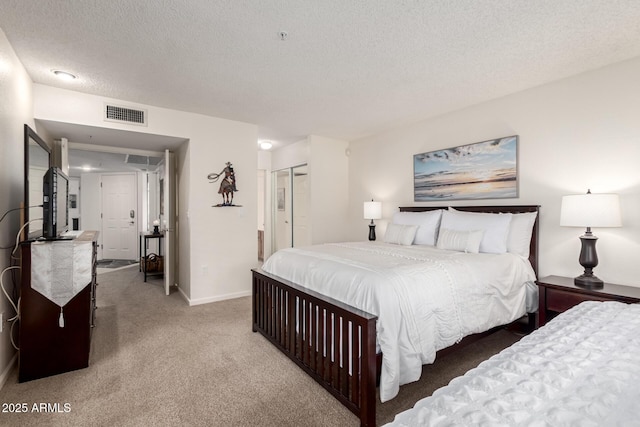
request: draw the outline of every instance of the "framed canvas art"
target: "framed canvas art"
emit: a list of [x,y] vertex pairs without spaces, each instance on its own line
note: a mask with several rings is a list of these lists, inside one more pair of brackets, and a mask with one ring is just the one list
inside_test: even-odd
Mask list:
[[451,148],[414,155],[414,198],[415,202],[448,200],[513,198],[518,197],[517,162],[518,136],[516,135]]

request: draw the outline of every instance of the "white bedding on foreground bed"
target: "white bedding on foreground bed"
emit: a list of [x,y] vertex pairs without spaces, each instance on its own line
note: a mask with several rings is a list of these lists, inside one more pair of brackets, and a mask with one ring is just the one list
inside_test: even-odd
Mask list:
[[473,254],[441,250],[428,246],[417,245],[405,246],[374,242],[355,242],[279,250],[264,263],[263,270],[378,316],[377,331],[377,342],[383,354],[380,389],[380,400],[384,402],[396,396],[400,385],[419,380],[423,364],[434,362],[436,351],[451,346],[469,334],[485,331],[495,326],[509,323],[525,314],[527,289],[525,283],[535,281],[535,275],[529,261],[523,257],[511,254]]
[[640,413],[637,406],[640,398],[640,305],[614,302],[584,302],[562,314],[541,328],[437,391],[430,397],[420,400],[412,409],[398,414],[389,426],[571,426],[640,426]]

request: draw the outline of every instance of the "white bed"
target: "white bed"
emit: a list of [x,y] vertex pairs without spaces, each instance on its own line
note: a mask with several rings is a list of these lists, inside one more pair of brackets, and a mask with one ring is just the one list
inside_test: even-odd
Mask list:
[[440,249],[431,246],[413,245],[407,246],[377,242],[351,242],[281,250],[271,256],[263,266],[263,270],[377,316],[377,345],[383,356],[380,384],[380,400],[384,402],[396,396],[400,385],[419,380],[423,364],[433,363],[437,351],[459,342],[463,337],[509,323],[523,316],[527,311],[527,300],[536,301],[531,291],[536,276],[529,262],[525,257],[512,254],[467,253]]
[[362,425],[375,425],[376,373],[379,373],[379,399],[383,402],[397,396],[400,385],[418,380],[424,364],[432,363],[437,351],[456,344],[464,337],[507,324],[537,309],[535,274],[537,270],[537,219],[539,205],[520,206],[469,206],[444,209],[440,207],[401,207],[388,224],[381,242],[352,242],[282,250],[272,255],[261,269],[253,269],[253,330],[262,334],[360,418]]
[[637,408],[640,398],[640,304],[626,304],[615,302],[585,302],[561,314],[547,324],[440,389],[431,396],[421,400],[410,410],[398,414],[389,426],[456,426],[460,425],[495,426],[640,426],[640,413]]

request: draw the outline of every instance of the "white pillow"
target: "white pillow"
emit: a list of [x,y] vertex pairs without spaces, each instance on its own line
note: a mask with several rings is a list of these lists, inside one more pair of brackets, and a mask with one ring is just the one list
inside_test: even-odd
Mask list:
[[439,232],[437,243],[437,248],[455,251],[460,251],[468,253],[478,253],[484,230],[462,231],[441,228]]
[[507,244],[507,252],[515,254],[528,258],[530,254],[530,243],[533,227],[537,216],[537,212],[528,212],[524,213],[512,214],[512,216]]
[[396,212],[393,216],[392,223],[404,225],[415,225],[419,226],[413,243],[417,245],[428,245],[435,246],[439,226],[443,209],[437,209],[437,210],[418,212]]
[[507,242],[512,214],[508,213],[501,214],[487,213],[455,211],[457,210],[450,208],[442,213],[441,228],[463,231],[484,230],[484,234],[480,246],[480,252],[501,254],[507,252]]
[[384,238],[384,242],[388,243],[404,245],[408,246],[412,244],[416,234],[418,227],[417,225],[402,225],[390,223],[387,227]]

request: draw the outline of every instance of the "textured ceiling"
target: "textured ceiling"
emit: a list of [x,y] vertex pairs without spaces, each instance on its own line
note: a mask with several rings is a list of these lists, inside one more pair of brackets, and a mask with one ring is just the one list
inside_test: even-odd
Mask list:
[[[258,124],[261,137],[288,143],[312,134],[350,140],[478,103],[640,55],[640,0],[364,0],[166,0],[161,2],[133,0],[104,1],[0,0],[0,25],[34,82],[135,102]],[[79,79],[69,84],[56,80],[50,70],[63,69],[78,75]],[[289,34],[285,42],[279,37],[282,30]]]

